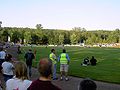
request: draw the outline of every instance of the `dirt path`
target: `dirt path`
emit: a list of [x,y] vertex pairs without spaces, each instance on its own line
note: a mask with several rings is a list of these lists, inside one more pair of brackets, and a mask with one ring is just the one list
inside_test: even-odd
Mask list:
[[[74,77],[69,76],[70,80],[68,81],[60,81],[59,79],[55,81],[52,81],[52,83],[62,88],[62,90],[79,90],[77,88],[80,81],[84,79],[80,78]],[[120,90],[120,85],[116,84],[112,84],[103,82],[95,81],[97,85],[97,90]],[[7,53],[8,53],[12,54],[15,59],[17,60],[18,56],[17,52],[17,48],[16,47],[12,47],[7,49]],[[38,78],[39,76],[39,74],[36,68],[32,68],[32,75],[31,80],[34,80]],[[2,78],[1,74],[0,77],[1,78]],[[58,76],[59,78],[59,75]]]

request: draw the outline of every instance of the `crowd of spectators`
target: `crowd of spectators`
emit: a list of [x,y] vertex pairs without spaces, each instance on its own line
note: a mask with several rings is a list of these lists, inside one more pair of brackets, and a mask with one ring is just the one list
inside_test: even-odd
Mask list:
[[[38,71],[40,74],[40,75],[37,80],[33,81],[29,80],[32,74],[31,71],[32,63],[32,59],[36,58],[35,57],[33,52],[32,54],[32,50],[30,48],[29,50],[25,55],[24,57],[26,58],[26,63],[19,61],[15,63],[12,60],[12,56],[11,54],[7,54],[3,49],[4,48],[0,48],[0,70],[3,75],[6,86],[6,90],[63,90],[59,87],[54,85],[51,81],[53,80],[57,80],[57,76],[53,76],[57,74],[55,73],[57,72],[53,73],[55,68],[53,68],[54,64],[57,64],[52,62],[60,62],[60,69],[61,75],[60,80],[63,80],[63,75],[65,75],[65,80],[68,81],[69,79],[67,73],[68,75],[68,67],[70,60],[70,59],[64,48],[63,51],[59,56],[58,61],[57,60],[54,49],[51,50],[51,55],[50,53],[49,58],[44,58],[40,59],[39,63],[38,64]],[[82,80],[80,84],[78,90],[96,90],[97,87],[95,83],[91,80]],[[0,90],[2,90],[1,81],[0,83]],[[91,58],[94,59],[94,57]],[[28,55],[30,54],[31,56]],[[52,59],[53,58],[55,59]]]

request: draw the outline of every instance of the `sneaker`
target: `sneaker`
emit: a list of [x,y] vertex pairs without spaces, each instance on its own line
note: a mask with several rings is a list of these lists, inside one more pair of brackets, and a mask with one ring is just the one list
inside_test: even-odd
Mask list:
[[65,78],[66,81],[70,80],[68,79],[70,78]]
[[53,78],[53,80],[58,80],[58,78]]
[[61,82],[63,79],[63,77],[60,77]]

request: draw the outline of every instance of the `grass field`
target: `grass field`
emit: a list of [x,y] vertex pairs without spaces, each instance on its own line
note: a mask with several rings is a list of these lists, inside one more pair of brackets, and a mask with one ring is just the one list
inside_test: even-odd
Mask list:
[[[73,47],[65,47],[67,52],[69,55],[71,60],[69,68],[69,75],[73,76],[86,78],[88,77],[94,80],[98,80],[108,82],[120,84],[120,48],[89,48]],[[52,47],[47,47],[49,48],[41,47],[32,47],[33,51],[36,49],[37,51],[36,56],[36,60],[33,61],[34,65],[32,66],[36,66],[40,58],[47,57],[49,56],[51,48],[54,48]],[[91,58],[91,56],[95,56],[95,57],[97,60],[97,65],[95,66],[81,66],[81,63],[86,56],[87,58],[87,56]],[[24,60],[24,53],[31,47],[22,47],[22,54],[19,55],[19,59]],[[62,48],[60,47],[55,47],[56,51],[56,55],[59,56],[59,55],[62,51]],[[58,62],[57,69],[58,74],[59,72],[59,64]]]

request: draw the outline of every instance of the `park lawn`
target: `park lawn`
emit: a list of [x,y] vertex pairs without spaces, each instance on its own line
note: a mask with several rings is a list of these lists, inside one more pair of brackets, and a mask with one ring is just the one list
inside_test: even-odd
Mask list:
[[[103,81],[107,82],[120,84],[120,48],[89,48],[73,47],[65,47],[67,52],[69,55],[71,61],[69,67],[69,75],[72,76],[80,77],[85,78],[90,78],[94,80]],[[42,47],[32,47],[33,51],[36,50],[36,58],[33,62],[33,66],[36,67],[37,67],[37,63],[39,62],[40,58],[48,57],[50,53],[50,50],[54,47],[47,47],[47,48],[43,46],[44,47],[40,46]],[[96,66],[81,66],[81,63],[85,57],[90,57],[91,59],[91,56],[95,56],[95,57],[97,60],[98,61]],[[25,52],[27,52],[30,47],[22,47],[21,50],[22,50],[22,54],[19,55],[19,59],[24,60],[25,60],[24,57]],[[62,51],[62,48],[60,47],[55,47],[57,58]],[[59,64],[58,62],[57,69],[58,74],[59,72]]]

